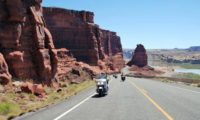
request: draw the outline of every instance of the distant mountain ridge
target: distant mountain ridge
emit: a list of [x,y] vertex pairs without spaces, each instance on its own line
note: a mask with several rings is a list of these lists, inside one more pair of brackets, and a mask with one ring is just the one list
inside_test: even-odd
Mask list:
[[[165,54],[163,56],[168,56],[170,58],[168,55],[173,56],[172,54],[176,53],[185,52],[186,55],[189,54],[189,53],[186,52],[190,52],[190,54],[191,54],[191,52],[195,52],[196,53],[196,52],[200,52],[200,46],[191,46],[191,47],[185,49],[174,48],[174,49],[147,49],[147,52],[150,58],[152,56],[152,54]],[[131,59],[132,58],[132,52],[134,52],[134,49],[123,49],[123,55],[124,55],[124,59]],[[197,58],[198,56],[195,55],[193,58],[190,58],[192,55],[189,55],[190,56],[188,59],[199,59]],[[179,55],[178,54],[176,56],[180,56],[180,54]],[[166,55],[166,52],[168,55]],[[164,52],[164,53],[163,52]],[[171,54],[171,55],[170,54]],[[173,57],[174,58],[174,57]]]
[[192,46],[186,50],[194,52],[196,51],[200,51],[200,46]]
[[123,49],[123,53],[124,59],[131,59],[132,57],[132,52],[134,52],[134,49]]

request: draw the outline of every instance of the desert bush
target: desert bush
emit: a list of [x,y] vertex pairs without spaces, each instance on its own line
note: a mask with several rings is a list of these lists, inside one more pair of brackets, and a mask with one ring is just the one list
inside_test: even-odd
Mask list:
[[0,103],[0,114],[3,115],[7,115],[11,113],[17,113],[19,110],[19,106],[11,102],[7,102],[9,103]]
[[200,75],[192,73],[184,73],[184,77],[191,79],[200,79]]

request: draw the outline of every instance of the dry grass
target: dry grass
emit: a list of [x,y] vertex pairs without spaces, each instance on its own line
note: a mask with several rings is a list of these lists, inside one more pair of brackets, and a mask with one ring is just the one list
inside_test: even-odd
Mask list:
[[151,80],[154,80],[168,83],[177,83],[182,84],[187,86],[200,87],[200,83],[196,84],[197,83],[191,83],[179,82],[173,81],[169,79],[165,78],[154,78]]
[[153,78],[153,80],[155,80],[168,83],[169,82],[173,82],[169,80],[170,79],[164,78]]
[[53,88],[49,87],[45,87],[45,90],[47,94],[46,97],[42,98],[39,97],[32,94],[22,93],[14,93],[13,90],[9,90],[5,92],[7,93],[0,93],[0,120],[5,120],[11,117],[21,115],[19,114],[25,113],[31,111],[33,111],[46,106],[49,105],[59,102],[72,96],[86,89],[91,86],[95,85],[95,82],[93,81],[86,81],[84,82],[79,84],[75,84],[63,87],[61,92],[57,93],[57,90]]

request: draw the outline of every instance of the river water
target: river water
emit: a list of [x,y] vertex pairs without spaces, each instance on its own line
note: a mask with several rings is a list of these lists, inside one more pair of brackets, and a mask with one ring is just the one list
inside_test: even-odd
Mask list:
[[200,76],[200,69],[179,69],[175,68],[174,71],[174,72],[187,73],[192,73],[199,74]]
[[[174,72],[183,73],[192,73],[199,74],[200,76],[200,69],[184,69],[178,68],[174,68]],[[156,69],[160,67],[158,66],[150,66]]]

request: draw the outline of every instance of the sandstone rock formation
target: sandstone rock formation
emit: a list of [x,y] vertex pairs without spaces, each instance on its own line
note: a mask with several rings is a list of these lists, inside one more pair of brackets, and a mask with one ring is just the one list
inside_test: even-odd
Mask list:
[[103,50],[105,54],[105,58],[107,58],[103,61],[106,61],[107,64],[111,63],[111,67],[110,65],[111,70],[116,70],[116,72],[118,71],[125,66],[125,64],[123,58],[122,46],[121,44],[120,37],[116,35],[116,33],[115,32],[111,32],[106,30],[102,30],[103,38],[102,36],[101,43],[102,47],[103,45]]
[[131,67],[128,69],[131,71],[133,71],[128,75],[132,76],[141,77],[146,76],[150,77],[148,76],[154,76],[159,75],[164,73],[164,72],[157,70],[156,70],[153,68],[149,66],[148,67],[147,61],[148,61],[147,57],[148,59],[146,52],[146,50],[143,45],[139,44],[138,44],[136,49],[135,50],[132,54],[133,55],[131,60],[126,64]]
[[80,11],[69,10],[58,8],[43,8],[44,17],[46,21],[48,27],[52,34],[54,42],[56,48],[65,48],[69,50],[77,60],[95,66],[100,66],[101,69],[107,71],[119,71],[123,66],[124,68],[124,62],[123,58],[121,42],[120,41],[120,37],[117,36],[116,33],[100,29],[99,26],[94,24],[93,19],[94,15],[92,12]]
[[159,70],[156,70],[153,68],[147,65],[143,67],[139,67],[135,65],[133,65],[128,69],[133,72],[130,73],[131,76],[135,76],[139,77],[142,76],[140,77],[145,76],[154,76],[163,74],[165,73]]
[[0,52],[0,84],[4,85],[8,84],[11,80],[11,76],[8,70],[8,67],[6,62],[2,54]]
[[[0,56],[2,68],[0,70],[2,71],[0,75],[1,81],[4,84],[11,80],[11,76],[18,79],[32,79],[36,83],[40,83],[49,85],[53,85],[58,82],[59,79],[66,79],[69,74],[74,74],[76,77],[76,73],[72,72],[75,68],[81,75],[86,76],[84,78],[99,74],[103,71],[114,72],[118,72],[124,66],[124,62],[122,52],[122,48],[120,40],[116,33],[100,29],[97,24],[96,26],[93,20],[94,14],[90,12],[68,10],[56,8],[44,8],[44,12],[48,27],[53,35],[54,43],[51,34],[47,28],[43,16],[43,10],[41,6],[42,1],[34,0],[25,1],[23,0],[0,0],[0,52],[4,55]],[[72,83],[84,81],[80,79],[74,82],[68,77]],[[57,49],[53,48],[55,43],[55,45]]]
[[27,82],[26,82],[21,86],[21,90],[22,92],[34,94],[39,96],[40,94],[43,98],[46,94],[42,85],[40,84],[34,84]]
[[76,61],[76,60],[73,56],[70,51],[64,48],[60,49],[57,49],[58,63],[58,79],[62,80],[65,79],[66,75],[66,73],[72,69],[75,65],[74,65]]
[[56,82],[55,77],[56,72],[57,74],[57,62],[58,62],[51,35],[47,28],[43,17],[41,4],[42,0],[0,0],[0,51],[3,55],[8,65],[10,72],[14,78],[25,79],[32,79],[36,82],[45,84],[50,85],[54,82]]
[[137,47],[134,52],[132,58],[127,64],[129,66],[135,65],[139,67],[143,67],[147,65],[147,56],[146,51],[143,45],[139,44],[138,46],[137,44]]

